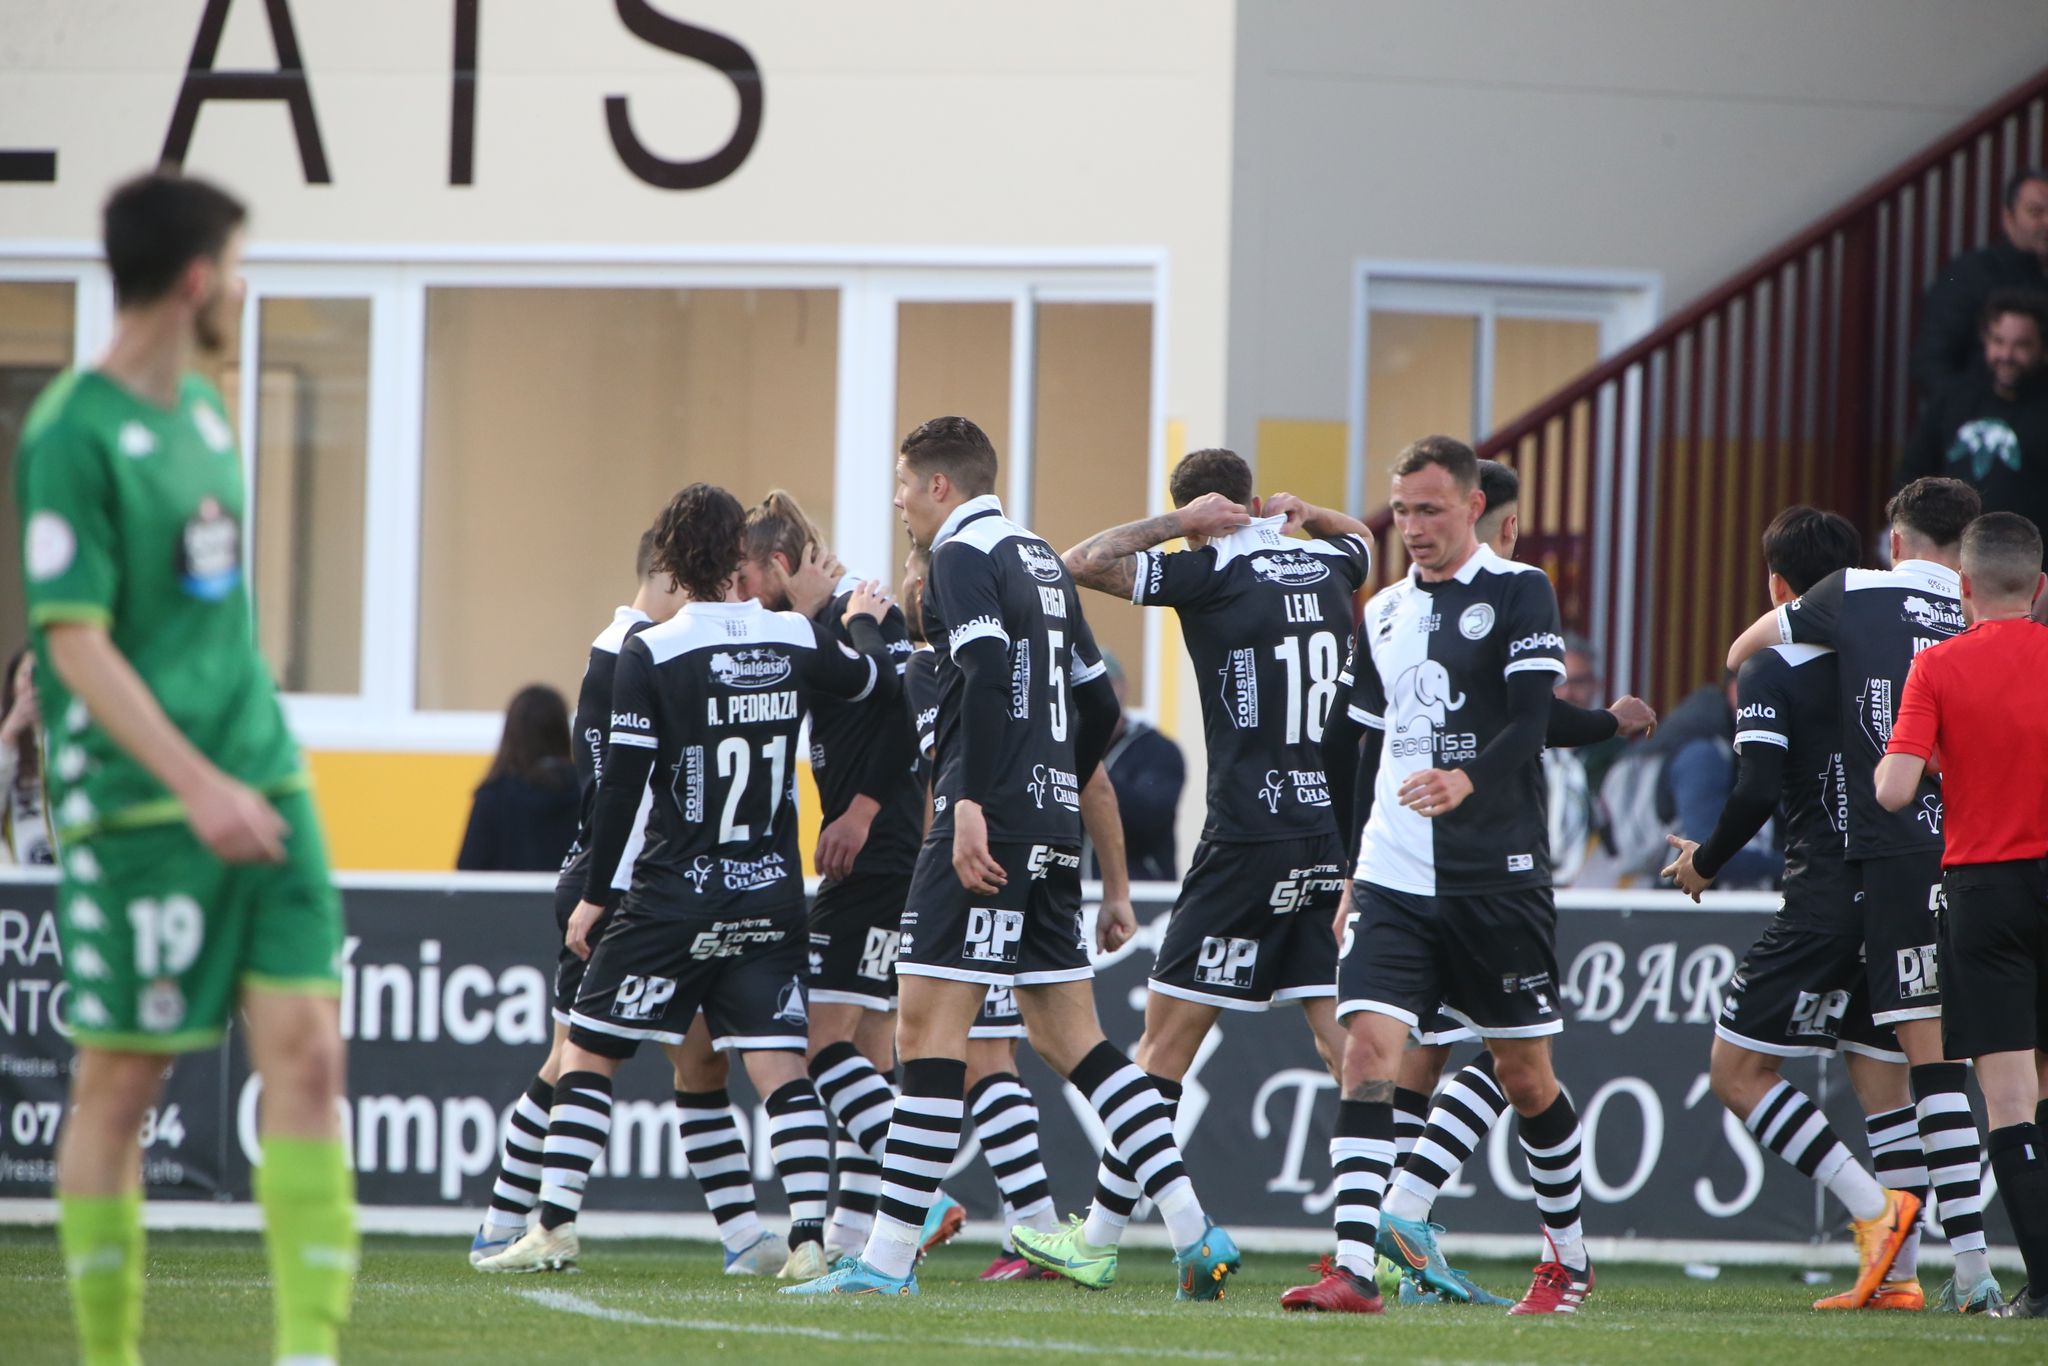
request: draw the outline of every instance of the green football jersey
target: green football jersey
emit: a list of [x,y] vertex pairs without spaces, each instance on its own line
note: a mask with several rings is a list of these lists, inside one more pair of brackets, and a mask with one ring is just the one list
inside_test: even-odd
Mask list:
[[182,377],[175,409],[163,409],[95,370],[63,374],[38,397],[25,425],[15,472],[24,575],[40,697],[52,824],[61,840],[85,838],[98,831],[182,820],[182,808],[160,783],[113,742],[64,687],[49,664],[46,629],[54,623],[102,624],[177,728],[224,772],[273,795],[304,785],[303,769],[268,668],[256,647],[243,553],[244,480],[234,438],[220,395],[196,374]]

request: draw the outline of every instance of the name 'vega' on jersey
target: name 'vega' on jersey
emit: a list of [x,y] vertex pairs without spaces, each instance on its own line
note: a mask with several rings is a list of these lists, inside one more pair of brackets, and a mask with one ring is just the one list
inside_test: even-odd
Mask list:
[[1080,798],[1070,704],[1072,690],[1106,671],[1061,558],[1044,540],[1004,516],[998,499],[989,494],[960,506],[935,538],[924,601],[926,635],[936,653],[940,700],[935,735],[939,764],[930,838],[951,837],[951,809],[963,791],[962,708],[965,679],[955,655],[975,641],[995,640],[1005,651],[1008,679],[994,783],[982,808],[991,841],[1078,845]]
[[1455,810],[1431,820],[1400,804],[1397,792],[1407,777],[1422,770],[1463,768],[1479,755],[1508,724],[1507,679],[1526,670],[1562,675],[1564,647],[1554,590],[1540,568],[1502,559],[1482,544],[1449,581],[1425,584],[1415,573],[1375,595],[1365,609],[1352,668],[1340,682],[1351,687],[1351,717],[1384,735],[1371,813],[1362,840],[1356,877],[1379,886],[1420,895],[1481,893],[1551,885],[1546,793],[1540,752],[1502,779],[1479,787]]
[[[907,874],[913,869],[922,836],[922,788],[917,777],[916,743],[908,714],[894,699],[871,697],[855,703],[821,695],[811,699],[810,759],[820,798],[822,826],[836,821],[864,791],[880,804],[853,870],[857,873]],[[903,677],[912,648],[902,611],[892,605],[878,625],[898,677]],[[861,581],[849,577],[814,619],[821,630],[835,640],[851,642],[842,620],[848,599]]]
[[1838,878],[1844,860],[1849,796],[1843,761],[1837,654],[1814,645],[1779,645],[1746,660],[1738,674],[1735,748],[1764,743],[1784,750],[1784,775],[1778,811],[1786,858],[1785,883],[1788,893],[1820,880]]
[[[647,818],[645,846],[632,870],[631,896],[641,907],[690,914],[764,913],[801,907],[803,894],[794,783],[800,722],[810,694],[862,700],[876,687],[881,673],[875,660],[844,645],[799,614],[770,612],[750,603],[688,603],[673,619],[633,634],[619,654],[611,707],[607,772],[617,780],[651,768],[652,808]],[[592,872],[617,882],[617,833],[601,829]]]
[[1847,855],[1853,860],[1942,849],[1942,805],[1938,784],[1925,779],[1910,805],[1898,813],[1885,811],[1875,800],[1875,769],[1884,754],[1911,664],[1919,652],[1963,630],[1959,575],[1944,565],[1909,559],[1886,571],[1852,569],[1831,574],[1777,613],[1782,642],[1828,646],[1837,650],[1844,764],[1850,796]]
[[1264,842],[1335,830],[1320,746],[1343,666],[1353,646],[1353,596],[1370,574],[1370,546],[1358,536],[1306,541],[1283,535],[1285,517],[1262,518],[1197,550],[1139,553],[1131,601],[1176,609],[1200,691],[1208,764],[1206,841]]

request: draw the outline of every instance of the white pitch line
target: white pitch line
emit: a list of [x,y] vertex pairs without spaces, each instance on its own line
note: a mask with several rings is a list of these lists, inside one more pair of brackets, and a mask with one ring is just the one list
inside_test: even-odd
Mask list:
[[[520,1296],[547,1309],[634,1326],[671,1328],[695,1331],[794,1337],[833,1342],[897,1345],[905,1340],[900,1336],[881,1333],[819,1328],[806,1325],[747,1323],[713,1319],[687,1319],[650,1315],[609,1307],[575,1293],[552,1290],[519,1291]],[[938,1337],[919,1335],[918,1343],[994,1350],[1047,1351],[1077,1354],[1230,1361],[1267,1359],[1228,1352],[1156,1347],[1130,1347],[1015,1337]]]

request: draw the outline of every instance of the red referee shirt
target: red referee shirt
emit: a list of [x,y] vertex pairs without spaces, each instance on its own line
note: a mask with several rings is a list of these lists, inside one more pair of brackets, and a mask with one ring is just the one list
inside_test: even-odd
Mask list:
[[1914,660],[1888,744],[1888,753],[1928,757],[1940,752],[1945,833],[1944,867],[2038,858],[2048,854],[2048,627],[2023,619],[1977,623],[1961,634],[1923,651]]

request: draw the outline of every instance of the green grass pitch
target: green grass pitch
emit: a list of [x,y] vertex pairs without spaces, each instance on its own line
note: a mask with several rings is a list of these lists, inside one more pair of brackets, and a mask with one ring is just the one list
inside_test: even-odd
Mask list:
[[[1717,1281],[1688,1280],[1677,1268],[1604,1264],[1591,1303],[1573,1320],[1511,1321],[1499,1310],[1391,1306],[1380,1319],[1283,1315],[1276,1296],[1307,1273],[1299,1255],[1251,1254],[1223,1304],[1175,1304],[1169,1258],[1153,1251],[1127,1255],[1115,1288],[1095,1294],[1061,1283],[977,1284],[987,1247],[946,1248],[924,1266],[920,1300],[797,1301],[776,1296],[774,1282],[725,1279],[714,1248],[701,1244],[591,1240],[579,1274],[484,1278],[466,1266],[466,1239],[370,1237],[343,1359],[351,1363],[672,1363],[712,1354],[750,1363],[909,1363],[1148,1361],[1377,1361],[1407,1366],[1493,1362],[1836,1366],[1848,1362],[1963,1363],[2048,1361],[2048,1324],[1899,1314],[1816,1314],[1807,1307],[1816,1294],[1788,1268],[1728,1268]],[[144,1356],[154,1366],[265,1362],[270,1314],[262,1248],[254,1235],[153,1233],[150,1240]],[[0,1284],[7,1306],[0,1358],[16,1366],[72,1361],[69,1310],[53,1232],[0,1228]],[[1479,1263],[1471,1268],[1489,1288],[1518,1295],[1527,1283],[1527,1267]]]

